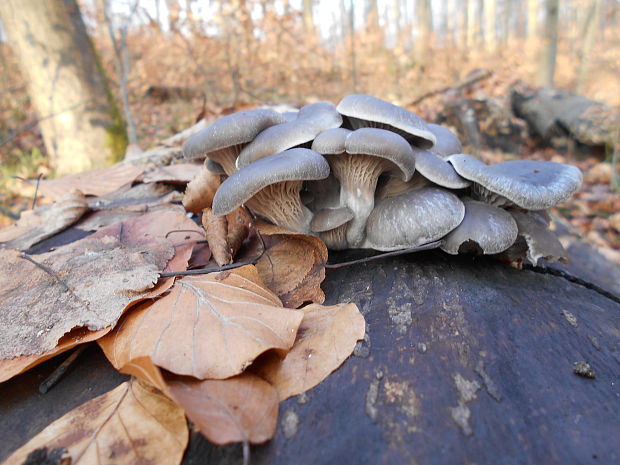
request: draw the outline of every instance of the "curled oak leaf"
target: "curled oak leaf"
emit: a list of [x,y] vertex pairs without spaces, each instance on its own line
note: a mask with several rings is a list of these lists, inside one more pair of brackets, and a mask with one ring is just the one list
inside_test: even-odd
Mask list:
[[47,205],[23,212],[17,222],[13,225],[0,230],[0,246],[20,250],[25,250],[45,239],[50,237],[72,225],[81,218],[88,209],[88,204],[82,191],[74,190],[65,195],[54,204]]
[[177,374],[193,376],[199,379],[223,379],[239,374],[259,355],[273,348],[283,356],[291,347],[303,316],[302,312],[283,308],[277,296],[265,288],[253,266],[245,266],[234,270],[179,279],[168,294],[151,304],[142,306],[128,313],[113,331],[98,341],[112,364],[121,371],[126,371],[125,367],[145,359],[157,366]]
[[207,241],[212,254],[215,261],[220,267],[232,263],[232,254],[227,241],[227,234],[228,226],[226,216],[219,217],[214,214],[211,208],[204,208],[202,216],[202,224],[205,230]]
[[311,304],[301,309],[304,313],[304,318],[300,326],[295,344],[283,360],[275,354],[266,354],[255,362],[251,370],[274,386],[278,392],[281,401],[306,391],[317,385],[344,362],[352,353],[358,340],[364,339],[366,321],[354,303],[329,306]]
[[277,424],[279,399],[277,391],[267,382],[252,374],[245,373],[225,380],[196,380],[191,378],[165,374],[168,395],[185,410],[187,416],[207,439],[213,443],[221,445],[237,442],[262,443],[272,438],[275,432]]
[[193,180],[188,183],[183,201],[183,205],[188,212],[199,213],[205,208],[210,208],[212,205],[212,201],[216,191],[221,183],[220,175],[212,173],[203,166],[202,170],[199,173]]
[[4,382],[36,366],[81,344],[94,341],[108,333],[112,328],[111,326],[98,331],[90,331],[84,328],[75,329],[61,338],[56,347],[42,354],[28,355],[6,360],[0,360],[0,383]]
[[306,302],[320,303],[324,302],[325,297],[320,285],[325,277],[324,265],[327,261],[328,256],[326,246],[319,238],[290,231],[262,222],[258,222],[255,226],[265,242],[266,250],[256,264],[260,276],[267,286],[279,296],[285,306],[291,308],[297,308]]
[[0,263],[4,272],[0,276],[0,359],[8,359],[23,355],[39,354],[52,350],[63,335],[77,327],[86,327],[91,330],[99,330],[116,323],[128,305],[142,298],[151,291],[158,279],[159,274],[174,255],[174,247],[170,241],[145,233],[133,219],[106,229],[53,251],[31,257],[11,250],[0,250]]
[[119,465],[140,464],[175,465],[180,463],[188,441],[189,434],[183,410],[158,391],[136,380],[121,384],[113,390],[76,408],[51,424],[10,456],[4,465],[18,465],[23,463],[31,452],[44,446],[50,450],[67,449],[63,457],[67,457],[72,465],[112,462]]
[[119,163],[108,168],[98,170],[94,170],[66,176],[56,179],[39,181],[39,190],[40,194],[52,200],[57,200],[63,197],[67,193],[74,189],[78,189],[86,195],[105,195],[116,191],[132,182],[143,172],[143,168],[138,167],[125,163]]
[[239,207],[232,212],[226,215],[227,223],[227,243],[231,251],[232,256],[234,257],[248,236],[250,231],[251,219],[245,207]]

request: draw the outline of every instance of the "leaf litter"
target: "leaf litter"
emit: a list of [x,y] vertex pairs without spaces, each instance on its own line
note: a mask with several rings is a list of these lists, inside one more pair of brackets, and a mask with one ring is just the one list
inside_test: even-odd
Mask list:
[[[116,189],[100,186],[98,197],[87,204],[96,211],[76,225],[81,228],[103,229],[87,237],[44,254],[23,258],[14,250],[1,250],[0,262],[16,267],[0,279],[0,296],[22,303],[12,291],[16,285],[26,289],[31,301],[49,305],[60,317],[48,317],[35,305],[33,325],[29,314],[30,334],[23,339],[22,350],[12,339],[0,356],[0,380],[4,380],[81,343],[97,340],[115,368],[141,379],[82,405],[48,427],[64,438],[83,421],[89,424],[82,412],[96,410],[98,399],[117,398],[119,389],[128,394],[137,385],[157,396],[151,384],[175,402],[203,435],[216,444],[265,442],[275,435],[279,401],[316,386],[351,354],[357,340],[364,337],[364,320],[354,303],[323,308],[324,295],[319,286],[324,279],[327,250],[322,240],[257,221],[256,225],[243,207],[229,214],[208,244],[197,244],[207,233],[183,214],[187,211],[201,212],[209,206],[221,178],[203,170],[187,188],[183,210],[173,206],[175,191],[164,192],[161,183],[141,184],[128,189],[129,171],[123,185],[117,182]],[[193,264],[204,264],[212,257],[214,240],[224,244],[232,263],[254,252],[256,264],[222,272],[156,280],[161,271],[185,271],[191,256]],[[56,453],[65,448],[70,454],[75,449],[68,441],[37,443],[38,435],[8,460],[23,460],[35,449],[38,453]],[[134,463],[138,452],[158,450],[159,436],[153,435],[139,442],[146,449],[138,451],[122,446],[125,456],[119,463]],[[181,455],[151,454],[153,463],[180,463]],[[186,168],[164,170],[151,180],[166,179],[178,171],[183,179]],[[86,174],[78,179],[59,183],[59,191],[80,182],[97,179]],[[127,427],[127,438],[140,433],[138,420]],[[99,447],[109,455],[114,444],[102,440]],[[35,350],[32,354],[10,359],[5,355]],[[308,301],[316,304],[296,310]],[[88,261],[84,256],[96,256],[100,259]],[[31,275],[23,281],[14,277]],[[11,317],[21,322],[16,311]],[[84,451],[77,462],[87,457]]]

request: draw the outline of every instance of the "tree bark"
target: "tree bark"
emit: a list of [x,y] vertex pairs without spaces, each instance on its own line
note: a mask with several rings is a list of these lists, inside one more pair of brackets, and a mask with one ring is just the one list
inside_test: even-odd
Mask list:
[[0,15],[3,19],[7,34],[19,57],[23,75],[27,81],[29,93],[40,119],[40,125],[50,162],[57,174],[73,173],[108,165],[122,158],[127,144],[125,126],[106,81],[104,73],[81,17],[76,0],[2,0],[0,4]]
[[432,33],[433,29],[432,14],[431,4],[430,0],[417,0],[416,5],[416,25],[415,52],[417,60],[420,65],[424,65],[427,59],[429,49],[431,46]]
[[496,0],[484,0],[484,16],[485,24],[484,33],[485,47],[487,52],[494,53],[497,49],[496,19]]
[[314,0],[303,0],[303,16],[304,24],[306,32],[310,33],[314,32],[314,26],[313,6]]
[[592,52],[599,28],[600,4],[600,0],[591,0],[588,10],[588,12],[583,30],[583,44],[580,56],[581,60],[579,68],[576,90],[577,94],[583,94],[587,83],[589,63],[590,63]]
[[537,80],[539,85],[549,87],[553,86],[556,63],[558,27],[559,0],[546,0],[545,5],[545,19],[542,44],[542,49],[540,54]]

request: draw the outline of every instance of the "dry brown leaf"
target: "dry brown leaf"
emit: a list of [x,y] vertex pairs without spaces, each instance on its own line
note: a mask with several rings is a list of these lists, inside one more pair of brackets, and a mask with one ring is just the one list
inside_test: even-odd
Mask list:
[[77,188],[86,195],[105,195],[116,191],[120,188],[132,182],[143,172],[143,168],[138,167],[128,164],[119,163],[108,168],[99,170],[94,170],[67,176],[61,178],[41,181],[39,187],[40,194],[53,200],[59,200],[67,193]]
[[325,277],[325,270],[323,265],[327,262],[328,255],[326,246],[319,238],[289,231],[273,225],[262,222],[258,222],[255,227],[261,234],[267,249],[256,264],[260,277],[269,288],[279,296],[285,306],[291,308],[297,308],[306,302],[320,303],[324,302],[325,297],[320,285]]
[[207,240],[212,255],[215,261],[220,267],[232,263],[232,254],[227,242],[227,235],[228,227],[227,220],[225,216],[218,217],[212,212],[211,208],[204,208],[202,214],[202,224],[205,230]]
[[190,257],[189,268],[193,269],[205,267],[209,262],[211,258],[211,253],[208,244],[204,243],[199,243],[194,247],[191,258]]
[[251,219],[245,207],[239,207],[226,216],[227,222],[227,243],[233,257],[234,257],[248,236],[250,231]]
[[209,171],[203,166],[200,172],[193,180],[188,183],[183,201],[183,205],[187,211],[195,213],[201,213],[204,208],[211,208],[213,197],[221,183],[220,176]]
[[81,328],[74,330],[62,337],[55,348],[42,354],[28,355],[6,360],[0,360],[0,383],[4,382],[44,362],[73,348],[78,345],[93,341],[98,339],[109,332],[112,328],[111,326],[98,331],[89,331],[85,328]]
[[46,447],[48,451],[67,449],[62,457],[69,459],[71,464],[113,463],[120,465],[140,464],[177,465],[181,460],[189,438],[187,425],[182,409],[153,388],[134,380],[122,384],[115,389],[84,404],[68,413],[54,422],[10,456],[4,465],[18,465],[24,463],[30,453],[36,449]]
[[51,252],[30,257],[11,250],[0,250],[0,263],[4,272],[0,276],[0,359],[8,359],[23,355],[39,354],[52,350],[63,335],[75,328],[84,326],[91,330],[98,330],[116,323],[126,306],[148,294],[157,281],[159,273],[174,255],[174,247],[169,241],[149,232],[149,228],[156,228],[156,214],[149,214],[111,227]]
[[[108,333],[113,327],[112,326],[94,332],[83,328],[75,329],[62,337],[55,348],[41,354],[28,355],[6,360],[0,360],[0,383],[26,371],[31,368],[78,345],[96,340]],[[192,253],[193,243],[184,244],[191,237],[185,232],[172,232],[169,236],[175,243],[175,255],[168,263],[164,272],[177,272],[187,269],[189,259]],[[164,222],[168,228],[185,229],[200,231],[199,227],[181,213],[172,211],[150,216],[152,219],[157,218],[160,222]],[[139,298],[139,300],[157,297],[171,287],[174,282],[174,278],[168,278],[159,280],[153,289]],[[168,235],[165,228],[157,233],[161,236]],[[148,231],[147,227],[143,227],[142,231]]]
[[121,371],[126,371],[126,367],[146,358],[151,363],[176,374],[193,376],[200,379],[222,379],[241,373],[258,355],[273,348],[284,354],[292,345],[299,325],[303,316],[302,312],[282,308],[280,301],[275,295],[265,288],[253,266],[247,266],[227,272],[214,273],[177,280],[170,293],[150,305],[145,305],[127,314],[114,331],[98,341],[113,365]]
[[266,354],[253,365],[251,370],[273,385],[278,392],[281,401],[308,390],[322,382],[328,375],[342,364],[352,353],[358,340],[364,339],[365,330],[365,320],[354,303],[325,306],[313,304],[301,309],[304,313],[304,318],[300,326],[295,344],[283,361],[276,354]]
[[207,380],[201,381],[186,377],[165,375],[168,393],[185,411],[187,416],[207,439],[213,443],[220,445],[236,442],[261,443],[273,438],[277,424],[279,398],[277,392],[269,383],[254,375],[246,373],[224,380]]
[[137,180],[145,183],[149,183],[160,182],[186,184],[196,177],[202,168],[202,163],[184,163],[165,166],[158,166],[153,170],[140,176]]
[[5,247],[20,250],[26,250],[33,245],[62,231],[80,219],[89,208],[83,193],[78,190],[73,190],[65,195],[56,203],[23,212],[18,220],[14,225],[0,230],[0,241]]

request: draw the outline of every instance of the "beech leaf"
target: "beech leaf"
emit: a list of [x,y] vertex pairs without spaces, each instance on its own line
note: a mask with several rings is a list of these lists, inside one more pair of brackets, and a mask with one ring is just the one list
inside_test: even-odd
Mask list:
[[61,178],[49,180],[42,180],[39,184],[39,192],[44,196],[52,200],[57,200],[61,198],[66,194],[74,189],[78,189],[86,195],[93,195],[98,196],[108,194],[116,191],[120,188],[132,182],[143,172],[143,168],[138,167],[125,163],[119,163],[108,168],[88,171],[81,173],[65,176]]
[[6,360],[0,360],[0,383],[4,382],[26,371],[43,362],[63,353],[78,345],[97,340],[112,329],[111,326],[98,331],[90,331],[84,328],[79,328],[72,331],[61,338],[56,347],[42,354],[36,354],[18,357]]
[[115,324],[128,304],[147,295],[157,281],[159,273],[174,255],[173,245],[167,240],[148,233],[153,217],[147,218],[143,216],[105,229],[85,238],[50,252],[30,257],[11,250],[0,250],[0,263],[4,272],[0,275],[0,359],[7,359],[22,355],[40,354],[52,350],[63,335],[74,328],[84,326],[91,330],[97,330]]
[[75,190],[66,194],[56,203],[23,212],[18,220],[14,225],[0,230],[0,242],[4,247],[20,250],[25,250],[47,238],[48,238],[65,229],[80,219],[88,209],[88,205],[82,192]]
[[300,326],[295,344],[283,360],[274,354],[266,354],[252,366],[252,370],[275,387],[279,394],[281,401],[306,391],[317,385],[344,362],[352,353],[358,340],[364,339],[366,321],[354,303],[329,306],[311,304],[301,309],[304,313],[304,318]]
[[325,269],[323,265],[327,262],[328,255],[326,246],[319,238],[290,231],[259,221],[255,226],[265,242],[266,250],[256,264],[260,277],[269,288],[279,296],[285,306],[291,308],[297,308],[306,302],[323,303],[325,298],[320,286],[325,277]]
[[138,364],[141,359],[177,374],[193,376],[199,379],[222,379],[241,373],[258,355],[273,348],[283,354],[292,346],[298,328],[303,316],[302,312],[283,308],[277,296],[264,287],[254,267],[250,265],[228,271],[179,279],[168,294],[149,305],[143,305],[127,314],[115,329],[98,341],[109,360],[119,371],[126,371],[126,366]]
[[171,183],[186,184],[196,177],[202,168],[202,163],[180,163],[171,165],[159,166],[138,178],[138,180],[144,183],[164,182]]
[[201,221],[204,228],[208,244],[212,255],[215,261],[220,267],[232,263],[232,253],[227,241],[227,233],[228,229],[227,218],[224,216],[219,217],[214,214],[211,208],[204,208]]
[[44,447],[50,451],[67,450],[61,457],[73,465],[97,463],[113,463],[118,465],[143,464],[174,465],[180,463],[188,441],[188,430],[182,409],[152,387],[135,380],[122,384],[113,390],[88,402],[73,410],[51,424],[10,456],[4,465],[19,465],[25,462],[30,453]]
[[212,201],[216,191],[221,183],[220,176],[209,171],[204,167],[193,180],[188,183],[183,201],[183,205],[188,212],[199,213],[205,208],[210,208],[212,205]]
[[236,442],[262,443],[273,437],[277,424],[279,399],[277,391],[267,382],[252,374],[244,373],[235,377],[223,380],[200,380],[172,375],[165,375],[168,393],[185,411],[187,416],[207,439],[213,443],[220,445]]

